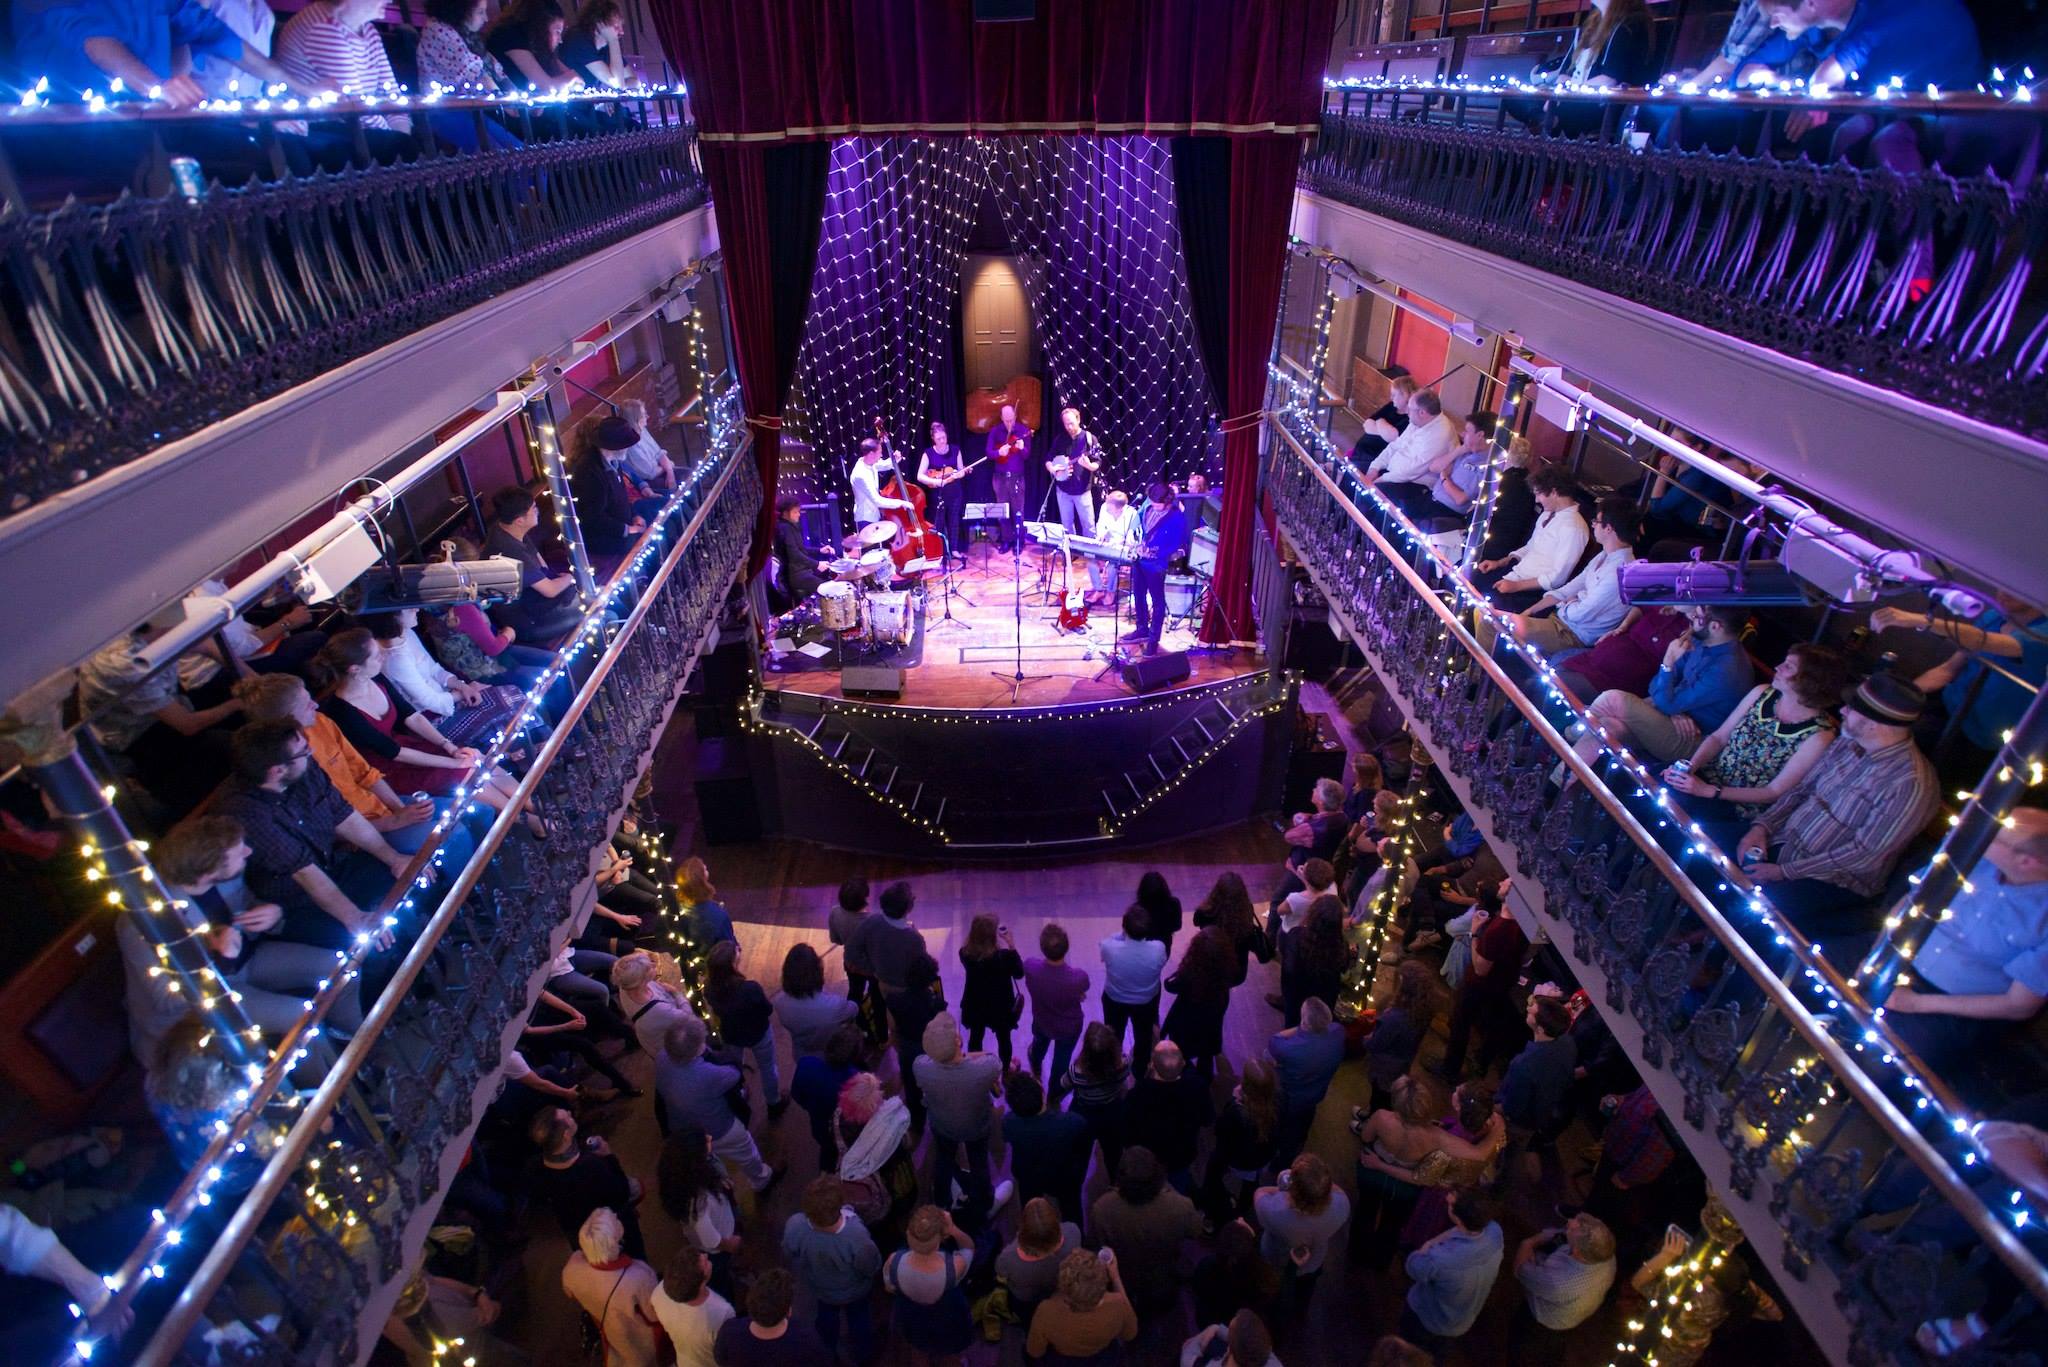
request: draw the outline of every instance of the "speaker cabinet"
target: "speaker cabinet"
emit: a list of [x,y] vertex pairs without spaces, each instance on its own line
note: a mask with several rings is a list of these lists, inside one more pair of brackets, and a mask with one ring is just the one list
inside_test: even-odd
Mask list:
[[1125,682],[1134,692],[1142,694],[1186,681],[1191,676],[1191,668],[1186,652],[1178,651],[1149,656],[1139,656],[1123,667],[1122,676]]
[[879,666],[848,665],[841,671],[841,686],[843,694],[849,697],[853,696],[901,698],[905,675],[904,669]]

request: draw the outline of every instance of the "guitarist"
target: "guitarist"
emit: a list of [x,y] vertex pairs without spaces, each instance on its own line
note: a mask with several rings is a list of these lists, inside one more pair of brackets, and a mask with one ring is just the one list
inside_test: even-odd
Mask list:
[[965,545],[962,535],[964,491],[961,483],[967,472],[961,451],[950,446],[947,429],[942,422],[932,422],[931,430],[932,445],[922,454],[916,478],[931,491],[928,501],[929,520],[944,537],[947,557],[964,568],[966,564]]
[[1011,512],[1001,527],[1000,548],[1007,553],[1012,547],[1018,522],[1027,512],[1027,475],[1032,432],[1018,421],[1015,404],[1001,406],[999,421],[986,434],[985,457],[993,466],[993,499],[1007,504]]
[[1141,558],[1132,568],[1134,629],[1123,636],[1125,642],[1143,642],[1145,655],[1157,655],[1166,617],[1165,587],[1169,561],[1187,548],[1190,533],[1186,519],[1167,484],[1153,483],[1148,490],[1148,502],[1140,517]]
[[1068,407],[1062,410],[1063,437],[1055,440],[1056,455],[1045,464],[1054,482],[1062,526],[1070,533],[1092,536],[1094,531],[1093,477],[1100,468],[1100,448],[1095,435],[1083,428],[1078,408]]

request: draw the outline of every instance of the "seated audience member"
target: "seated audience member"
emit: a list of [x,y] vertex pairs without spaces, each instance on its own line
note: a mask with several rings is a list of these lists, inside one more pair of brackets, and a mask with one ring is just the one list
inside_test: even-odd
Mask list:
[[1689,772],[1664,774],[1666,786],[1696,799],[1686,804],[1687,813],[1700,820],[1752,819],[1804,778],[1840,729],[1834,712],[1849,682],[1848,664],[1838,651],[1821,644],[1795,643],[1766,684],[1754,688],[1692,754]]
[[570,483],[577,521],[589,552],[599,556],[622,557],[646,528],[646,518],[638,513],[622,472],[626,455],[640,437],[623,418],[588,419],[576,429],[572,442]]
[[441,734],[459,746],[489,747],[516,715],[524,698],[518,690],[505,686],[484,685],[462,677],[442,665],[430,655],[418,633],[419,610],[410,608],[367,616],[363,623],[383,649],[382,678],[410,707],[432,720]]
[[764,1190],[780,1175],[781,1169],[772,1170],[763,1160],[743,1118],[734,1111],[731,1096],[744,1077],[740,1069],[705,1057],[707,1031],[703,1021],[692,1018],[680,1021],[671,1028],[665,1040],[663,1054],[656,1062],[656,1089],[671,1133],[686,1124],[698,1126],[710,1137],[716,1155],[735,1165],[756,1192]]
[[191,108],[207,97],[207,89],[183,68],[187,60],[203,59],[235,66],[256,82],[289,84],[303,98],[319,88],[300,84],[260,49],[244,41],[222,18],[197,0],[117,0],[102,4],[17,5],[13,11],[15,54],[22,70],[49,79],[54,97],[73,100],[88,88],[106,96],[116,78],[134,98],[152,97],[176,109]]
[[1362,482],[1369,488],[1379,484],[1412,484],[1421,480],[1455,452],[1460,432],[1448,416],[1442,413],[1441,401],[1433,391],[1419,389],[1409,399],[1405,407],[1410,419],[1409,426],[1388,442],[1385,448],[1366,467]]
[[629,73],[619,46],[625,27],[619,0],[584,0],[573,19],[564,30],[557,55],[562,64],[590,88],[618,88],[626,84]]
[[[1852,84],[1871,85],[1888,80],[1915,91],[1930,85],[1952,89],[1969,86],[1983,78],[1985,65],[1974,21],[1960,0],[1924,0],[1911,4],[1882,4],[1861,0],[1802,0],[1797,4],[1766,0],[1763,10],[1774,33],[1749,58],[1737,75],[1738,84],[1759,83],[1766,73],[1791,69],[1808,70],[1808,89],[1831,90]],[[1800,133],[1788,129],[1787,138],[1796,139]]]
[[[55,1344],[59,1333],[84,1331],[102,1342],[117,1340],[134,1325],[133,1306],[116,1302],[102,1275],[89,1270],[52,1230],[38,1223],[11,1204],[0,1203],[0,1271],[5,1273],[12,1332],[22,1337],[9,1339],[39,1353],[45,1342]],[[16,1278],[31,1278],[50,1284],[68,1294],[71,1318],[53,1304],[45,1312],[37,1300],[42,1288],[24,1287],[12,1281]],[[48,1297],[60,1303],[66,1298],[49,1291]]]
[[1520,1327],[1536,1349],[1553,1344],[1542,1332],[1562,1333],[1574,1328],[1597,1312],[1616,1278],[1615,1237],[1605,1224],[1591,1215],[1581,1213],[1570,1218],[1563,1228],[1541,1230],[1518,1245],[1512,1268],[1526,1295],[1526,1312],[1534,1324],[1523,1323]]
[[[1295,813],[1282,838],[1289,847],[1285,857],[1283,876],[1272,897],[1268,932],[1276,946],[1279,939],[1277,920],[1283,900],[1304,888],[1301,872],[1312,859],[1333,863],[1353,822],[1344,814],[1344,788],[1334,779],[1317,779],[1312,791],[1312,811]],[[1304,903],[1295,919],[1307,909]]]
[[638,440],[626,455],[626,469],[631,478],[651,493],[665,495],[674,491],[678,482],[675,464],[660,440],[654,435],[647,405],[639,399],[630,399],[621,404],[620,415],[639,433]]
[[[516,644],[516,634],[512,628],[494,626],[483,609],[475,604],[463,603],[423,612],[420,629],[435,659],[455,674],[480,683],[512,686],[523,693],[535,688],[553,658],[550,652]],[[482,558],[474,547],[459,544],[457,559]],[[547,698],[551,711],[559,693]],[[556,690],[567,686],[558,680]]]
[[482,35],[487,48],[509,75],[514,88],[549,93],[578,86],[581,79],[563,64],[558,53],[566,27],[566,17],[557,0],[512,0],[485,28]]
[[1438,475],[1427,482],[1428,500],[1412,499],[1401,506],[1425,532],[1455,532],[1467,527],[1488,466],[1495,454],[1494,437],[1498,421],[1496,414],[1481,410],[1468,416],[1462,426],[1460,443]]
[[1053,1202],[1059,1218],[1078,1221],[1084,1212],[1081,1194],[1093,1149],[1093,1137],[1085,1117],[1073,1112],[1046,1108],[1044,1088],[1030,1072],[1014,1069],[1004,1076],[1005,1112],[1000,1126],[1018,1199],[1027,1204],[1045,1197]]
[[[207,703],[216,702],[215,693],[252,674],[300,671],[326,640],[325,632],[311,629],[312,613],[306,605],[297,603],[263,626],[254,626],[242,616],[231,617],[210,639],[181,656],[177,664],[181,686],[196,698],[203,696]],[[220,579],[207,579],[186,594],[203,611],[209,606],[200,600],[226,597],[227,585]]]
[[[1737,501],[1737,496],[1705,468],[1691,465],[1668,453],[1660,456],[1648,477],[1649,495],[1643,510],[1643,544],[1648,547],[1664,541],[1675,541],[1685,545],[1705,544],[1708,521],[1715,516],[1714,505],[1726,507]],[[1745,469],[1742,462],[1730,462]]]
[[1551,589],[1559,587],[1572,576],[1591,536],[1580,507],[1582,492],[1563,472],[1545,468],[1530,476],[1530,489],[1541,511],[1527,540],[1519,547],[1498,558],[1475,561],[1473,582],[1498,608],[1525,611]]
[[925,1358],[955,1358],[973,1341],[975,1330],[963,1284],[974,1260],[974,1246],[948,1213],[934,1206],[919,1206],[910,1217],[905,1232],[907,1247],[894,1252],[883,1265],[883,1284],[894,1296],[892,1333]]
[[714,1346],[714,1358],[719,1367],[809,1367],[834,1360],[816,1331],[792,1319],[795,1287],[791,1273],[780,1268],[769,1268],[756,1274],[748,1287],[744,1302],[747,1315],[729,1320],[719,1329]]
[[1077,1223],[1062,1218],[1063,1210],[1052,1200],[1041,1196],[1025,1201],[1018,1222],[1018,1234],[996,1259],[996,1272],[1009,1286],[1013,1312],[1028,1326],[1034,1308],[1058,1290],[1059,1269],[1066,1256],[1081,1249],[1081,1234]]
[[537,1114],[528,1133],[539,1153],[528,1163],[524,1183],[526,1197],[551,1211],[564,1234],[573,1236],[596,1209],[609,1208],[620,1226],[617,1237],[623,1250],[635,1258],[646,1256],[635,1207],[641,1194],[639,1182],[629,1177],[605,1140],[595,1135],[580,1140],[578,1123],[570,1109],[558,1106]]
[[1459,436],[1450,446],[1411,480],[1399,482],[1384,478],[1376,487],[1413,521],[1426,522],[1443,506],[1438,496],[1455,467],[1460,469],[1460,481],[1465,490],[1465,507],[1469,505],[1490,450],[1489,443],[1498,418],[1490,412],[1476,411],[1461,422],[1453,424]]
[[[1957,649],[1914,681],[1925,691],[1937,690],[1951,724],[1960,728],[1960,743],[1950,740],[1943,773],[1953,775],[1955,786],[1974,786],[1990,765],[2007,732],[2014,729],[2035,695],[2025,685],[2048,686],[2048,613],[2002,591],[1994,594],[1994,604],[1969,623],[1891,608],[1880,608],[1871,616],[1871,629],[1911,628],[1954,641]],[[1979,656],[1988,657],[2000,667],[1992,670]]]
[[1390,378],[1388,401],[1364,420],[1362,434],[1352,448],[1349,457],[1353,465],[1363,471],[1384,451],[1388,444],[1403,433],[1411,423],[1406,409],[1418,388],[1414,379],[1404,373]]
[[511,557],[522,565],[522,590],[517,600],[493,609],[494,619],[514,630],[517,641],[530,645],[549,645],[578,625],[583,615],[576,596],[576,578],[572,572],[555,573],[549,568],[531,539],[539,521],[539,509],[531,493],[516,485],[498,490],[490,499],[492,524],[484,548],[487,555]]
[[1246,1308],[1237,1312],[1228,1323],[1212,1323],[1182,1345],[1179,1367],[1280,1367],[1279,1359],[1274,1355],[1272,1337],[1266,1325],[1256,1312]]
[[214,706],[196,709],[182,691],[178,668],[171,664],[150,672],[139,653],[156,631],[145,624],[94,653],[79,669],[78,700],[81,714],[103,750],[131,761],[139,784],[176,819],[198,805],[227,772],[227,736],[212,729],[241,711],[241,703],[233,698]]
[[650,1266],[625,1248],[621,1218],[609,1208],[593,1210],[576,1230],[577,1249],[569,1255],[560,1277],[564,1292],[597,1324],[604,1349],[604,1367],[655,1367],[665,1359],[660,1325],[651,1305],[660,1280]]
[[210,809],[239,822],[252,852],[248,865],[252,890],[260,897],[284,904],[284,933],[292,940],[336,949],[348,947],[359,935],[371,935],[387,947],[393,937],[368,910],[408,868],[409,857],[393,848],[365,817],[351,808],[322,771],[311,766],[309,743],[295,722],[246,724],[233,739],[234,776]]
[[1910,962],[1909,971],[1884,1002],[1887,1021],[1929,1068],[1941,1071],[1979,1056],[2015,1023],[2033,1019],[2048,1000],[2048,810],[2023,806],[2012,811],[1963,889],[1955,894]]
[[493,94],[510,88],[502,67],[483,44],[481,34],[488,13],[487,0],[426,0],[427,21],[421,28],[416,52],[420,85],[429,90],[436,85],[468,95]]
[[1134,1145],[1121,1151],[1115,1186],[1095,1199],[1088,1224],[1090,1240],[1112,1251],[1134,1308],[1148,1317],[1164,1313],[1176,1303],[1181,1283],[1180,1254],[1182,1241],[1201,1237],[1204,1220],[1189,1198],[1168,1186],[1164,1168],[1150,1150]]
[[1754,55],[1774,34],[1765,12],[1764,0],[1740,0],[1716,55],[1706,66],[1694,71],[1683,70],[1672,73],[1673,77],[1692,81],[1703,86],[1730,82],[1751,60]]
[[1267,1261],[1292,1279],[1297,1304],[1305,1304],[1336,1236],[1350,1218],[1351,1204],[1346,1192],[1334,1185],[1326,1163],[1314,1153],[1298,1154],[1274,1186],[1261,1188],[1254,1196],[1253,1211],[1261,1230],[1261,1251]]
[[1032,1315],[1027,1337],[1026,1352],[1036,1359],[1053,1352],[1068,1361],[1094,1361],[1114,1344],[1135,1340],[1139,1327],[1137,1316],[1123,1289],[1119,1261],[1112,1249],[1105,1260],[1083,1249],[1068,1253],[1059,1264],[1056,1293],[1040,1301]]
[[[1610,689],[1593,697],[1587,713],[1610,741],[1655,760],[1668,762],[1693,754],[1703,737],[1714,732],[1735,710],[1750,688],[1755,669],[1738,636],[1748,613],[1738,606],[1690,605],[1685,611],[1690,630],[1667,645],[1659,670],[1650,682],[1647,698]],[[1602,738],[1589,728],[1580,735],[1575,749],[1590,764],[1598,760]]]
[[843,1317],[855,1363],[872,1361],[874,1342],[870,1300],[882,1256],[859,1216],[843,1204],[839,1179],[825,1174],[813,1180],[805,1192],[802,1208],[785,1222],[782,1249],[795,1275],[817,1300],[814,1323],[828,1362],[836,1360]]
[[[199,814],[181,821],[150,849],[150,858],[169,898],[193,904],[184,916],[208,924],[203,936],[206,957],[234,992],[250,1022],[279,1037],[305,1016],[306,1003],[335,972],[334,950],[278,938],[282,908],[253,896],[243,875],[251,853],[239,823],[227,815]],[[159,971],[163,962],[156,944],[138,919],[153,913],[132,907],[121,914],[115,930],[124,963],[131,1048],[146,1068],[154,1065],[168,1031],[192,1011],[192,1003],[169,971]],[[338,1029],[352,1035],[362,1019],[358,979],[345,982],[327,1018]],[[306,1040],[308,1071],[324,1075],[334,1056],[326,1038]]]
[[[1510,629],[1517,638],[1549,653],[1590,647],[1621,624],[1629,609],[1621,596],[1619,578],[1622,567],[1635,560],[1633,544],[1639,528],[1636,509],[1627,499],[1608,497],[1598,502],[1590,530],[1599,552],[1578,573],[1542,595],[1529,609],[1509,619]],[[1538,615],[1554,608],[1551,616]]]
[[1457,1191],[1449,1202],[1450,1226],[1409,1255],[1404,1266],[1412,1284],[1407,1293],[1401,1323],[1401,1334],[1417,1343],[1460,1338],[1475,1324],[1494,1286],[1503,1259],[1504,1237],[1489,1203],[1474,1190]]
[[1631,607],[1620,623],[1585,652],[1572,652],[1556,668],[1560,683],[1584,704],[1607,690],[1638,695],[1646,694],[1670,644],[1690,630],[1686,615],[1676,607]]
[[1932,767],[1914,743],[1912,731],[1925,703],[1920,689],[1888,675],[1876,675],[1860,684],[1845,698],[1841,739],[1831,744],[1801,783],[1756,817],[1736,847],[1738,858],[1758,860],[1748,871],[1770,899],[1809,938],[1868,929],[1872,919],[1860,909],[1882,889],[1900,853],[1931,819],[1941,799]]
[[[357,96],[376,96],[394,92],[398,83],[374,21],[384,14],[383,0],[311,0],[280,27],[274,44],[278,63],[301,87]],[[396,160],[412,151],[410,116],[395,113],[361,115],[359,128],[372,157],[381,163]],[[352,159],[354,130],[340,123],[314,124],[316,154],[327,166],[343,165]]]
[[[1590,88],[1643,87],[1655,79],[1656,44],[1650,17],[1643,0],[1596,0],[1574,32],[1572,45],[1554,75],[1556,80]],[[1593,121],[1585,125],[1564,117],[1558,130],[1575,136],[1598,128],[1598,109],[1586,109]]]
[[714,1345],[719,1329],[735,1315],[732,1304],[710,1287],[711,1261],[705,1252],[687,1240],[670,1262],[661,1286],[651,1295],[649,1304],[675,1352],[676,1367],[716,1367]]
[[1537,465],[1530,441],[1525,435],[1510,437],[1496,484],[1492,510],[1486,523],[1485,536],[1477,550],[1474,560],[1483,561],[1505,557],[1526,543],[1534,530],[1541,511],[1530,484]]

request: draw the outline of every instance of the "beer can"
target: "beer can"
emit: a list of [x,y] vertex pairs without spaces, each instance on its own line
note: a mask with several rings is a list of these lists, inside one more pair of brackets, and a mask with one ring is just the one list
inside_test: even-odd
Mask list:
[[1687,758],[1672,762],[1667,768],[1667,783],[1672,776],[1682,777],[1689,774],[1691,761]]
[[179,194],[190,200],[198,200],[204,196],[206,189],[205,177],[198,161],[192,157],[178,156],[170,159],[168,165],[174,187]]

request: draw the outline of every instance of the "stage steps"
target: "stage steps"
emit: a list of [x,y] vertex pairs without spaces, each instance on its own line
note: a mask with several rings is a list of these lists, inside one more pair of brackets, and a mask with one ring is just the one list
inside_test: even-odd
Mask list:
[[1120,826],[1179,786],[1189,773],[1209,759],[1221,739],[1252,710],[1253,703],[1243,698],[1232,700],[1226,695],[1212,695],[1171,731],[1167,732],[1146,752],[1140,765],[1125,769],[1112,782],[1098,791],[1107,826]]

